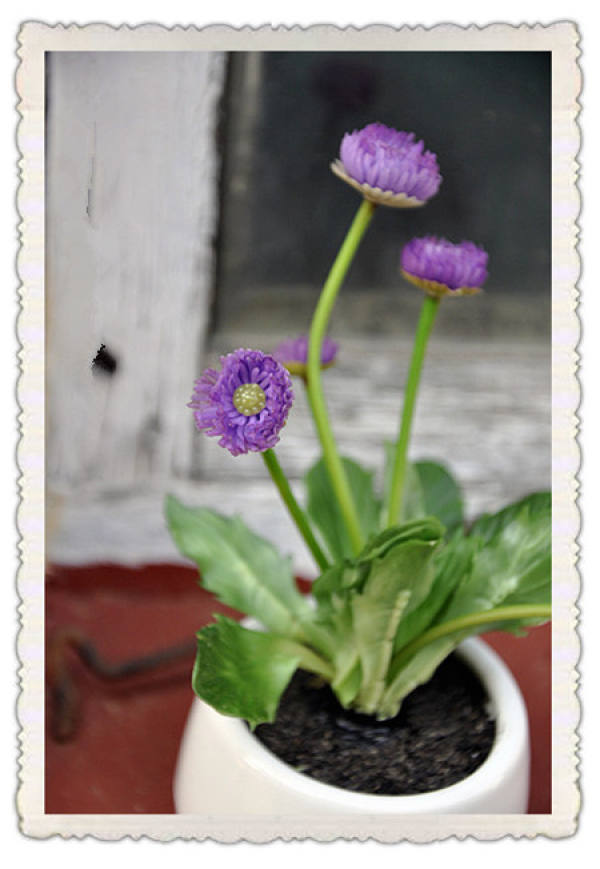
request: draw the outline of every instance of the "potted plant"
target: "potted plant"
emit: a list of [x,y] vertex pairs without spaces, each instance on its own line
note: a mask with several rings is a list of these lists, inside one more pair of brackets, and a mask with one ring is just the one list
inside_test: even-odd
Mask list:
[[[221,358],[221,370],[207,369],[196,382],[191,404],[197,426],[235,456],[258,451],[320,570],[309,599],[297,590],[290,563],[269,542],[249,530],[240,518],[188,507],[169,496],[166,505],[167,524],[179,549],[198,564],[203,587],[253,620],[241,623],[223,616],[200,630],[192,683],[199,700],[192,709],[179,760],[175,786],[177,810],[186,812],[293,813],[365,813],[518,812],[526,810],[528,767],[527,723],[523,703],[512,677],[497,656],[473,635],[496,628],[518,633],[551,617],[551,494],[538,492],[465,527],[459,488],[446,468],[434,462],[408,462],[407,450],[426,347],[441,301],[478,293],[487,276],[487,253],[470,241],[457,244],[432,236],[413,239],[401,252],[402,275],[425,293],[407,378],[397,440],[386,446],[385,491],[379,497],[370,471],[338,453],[323,392],[322,371],[334,362],[338,347],[325,335],[342,280],[377,207],[421,208],[442,183],[436,157],[411,135],[377,123],[345,136],[333,172],[360,192],[363,200],[324,285],[308,336],[283,343],[272,354],[241,348]],[[306,504],[298,504],[274,450],[293,403],[292,375],[304,382],[323,456],[306,474]]]

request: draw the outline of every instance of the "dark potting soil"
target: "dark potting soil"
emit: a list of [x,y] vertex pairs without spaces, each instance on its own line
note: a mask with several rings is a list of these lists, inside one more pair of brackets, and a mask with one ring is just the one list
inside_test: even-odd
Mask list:
[[352,791],[385,795],[405,795],[423,793],[449,786],[463,779],[479,767],[488,755],[495,737],[495,724],[486,711],[487,696],[478,678],[458,657],[452,655],[441,664],[428,684],[417,687],[405,700],[396,718],[381,722],[342,708],[330,688],[311,674],[298,670],[282,697],[275,723],[258,725],[254,734],[272,753],[297,770],[320,781]]

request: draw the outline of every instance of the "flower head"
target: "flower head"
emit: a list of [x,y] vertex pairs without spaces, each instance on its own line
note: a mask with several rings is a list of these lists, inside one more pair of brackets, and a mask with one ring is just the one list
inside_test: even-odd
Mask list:
[[[283,364],[291,374],[306,378],[308,350],[308,338],[305,334],[294,339],[287,339],[280,343],[273,352],[273,356]],[[326,337],[323,342],[321,350],[321,369],[327,368],[333,364],[338,350],[338,344],[331,339]]]
[[455,245],[445,239],[429,236],[413,239],[403,248],[401,256],[401,269],[404,277],[424,290],[430,295],[438,297],[467,295],[477,293],[486,279],[488,255],[483,249],[468,240]]
[[423,141],[415,141],[415,134],[399,131],[379,123],[372,123],[360,130],[344,134],[340,150],[340,159],[331,164],[332,171],[363,194],[370,201],[395,207],[417,207],[422,205],[437,192],[442,180],[435,154],[425,150]]
[[285,368],[271,356],[256,350],[239,349],[221,358],[221,372],[208,368],[194,384],[194,393],[188,406],[193,408],[197,428],[210,436],[220,437],[219,445],[225,447],[235,456],[249,452],[261,452],[273,447],[279,440],[279,433],[286,421],[293,399],[291,379]]

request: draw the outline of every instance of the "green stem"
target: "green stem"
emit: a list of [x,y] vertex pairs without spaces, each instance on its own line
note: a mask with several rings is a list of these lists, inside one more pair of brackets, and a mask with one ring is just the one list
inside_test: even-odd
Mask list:
[[401,512],[407,460],[407,454],[414,411],[421,372],[428,340],[433,326],[439,305],[439,299],[428,295],[424,300],[417,329],[411,362],[405,390],[399,435],[396,444],[392,481],[390,491],[388,509],[388,526],[394,525],[398,521]]
[[431,628],[409,643],[394,656],[389,669],[389,673],[397,673],[422,648],[436,640],[474,627],[517,619],[542,618],[551,619],[552,610],[550,605],[527,605],[523,604],[496,608],[455,618],[444,623]]
[[324,677],[327,681],[331,682],[335,676],[335,672],[332,665],[314,652],[301,643],[296,642],[287,638],[280,637],[281,648],[291,654],[296,655],[300,658],[299,667],[303,669]]
[[286,477],[273,450],[268,449],[262,453],[265,464],[289,512],[322,572],[329,567],[329,563],[313,534],[306,516],[296,500]]
[[307,366],[307,389],[309,401],[322,447],[324,460],[355,554],[363,548],[363,538],[358,513],[342,462],[338,452],[329,419],[322,385],[320,361],[322,344],[337,295],[360,242],[371,220],[376,206],[365,199],[360,206],[329,273],[317,305],[310,330]]

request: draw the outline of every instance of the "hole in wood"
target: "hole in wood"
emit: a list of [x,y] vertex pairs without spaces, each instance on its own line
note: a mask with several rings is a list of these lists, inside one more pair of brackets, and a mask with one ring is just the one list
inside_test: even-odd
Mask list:
[[112,377],[116,372],[118,367],[118,360],[104,344],[102,344],[92,362],[92,372],[95,374],[100,374],[110,376]]

